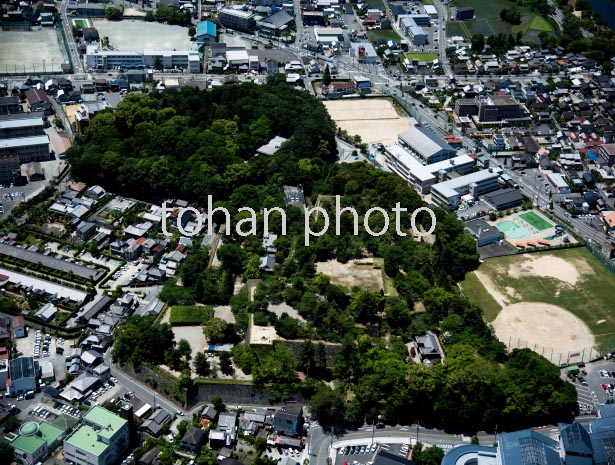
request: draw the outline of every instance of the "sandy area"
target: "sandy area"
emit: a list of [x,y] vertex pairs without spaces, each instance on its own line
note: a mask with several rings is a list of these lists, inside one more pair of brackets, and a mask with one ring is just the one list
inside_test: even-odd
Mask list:
[[551,304],[528,302],[512,304],[504,308],[499,314],[493,323],[497,337],[506,344],[510,343],[512,347],[521,346],[531,348],[540,353],[543,348],[563,353],[593,347],[595,340],[586,324],[574,315],[563,308]]
[[235,321],[235,316],[232,312],[230,306],[224,306],[214,306],[214,317],[222,319],[228,323],[234,324],[236,320]]
[[[360,260],[352,260],[345,264],[340,263],[336,260],[329,260],[328,262],[317,262],[317,272],[326,274],[331,277],[331,282],[335,284],[345,286],[349,288],[356,286],[363,287],[374,290],[379,290],[383,288],[382,274],[380,269],[373,268],[372,261]],[[366,263],[361,266],[357,263]]]
[[251,324],[250,329],[250,334],[249,343],[252,344],[271,345],[274,340],[281,340],[282,338],[278,336],[274,327],[272,326],[258,326]]
[[390,100],[377,98],[369,98],[367,99],[331,100],[323,102],[332,118],[339,127],[345,130],[351,135],[360,135],[363,142],[370,144],[379,142],[388,145],[396,143],[399,134],[410,127],[409,117],[400,116]]
[[270,303],[267,308],[267,310],[276,314],[279,318],[283,313],[287,313],[290,316],[299,320],[303,322],[305,321],[303,317],[298,313],[298,311],[284,302],[278,304],[274,304]]
[[175,336],[175,341],[177,342],[181,339],[186,339],[190,344],[192,351],[192,359],[198,352],[203,351],[206,345],[206,339],[204,335],[202,326],[177,326],[172,328],[173,332]]
[[585,264],[588,269],[582,269],[583,262],[577,263],[572,263],[561,258],[550,255],[541,254],[525,255],[525,260],[521,263],[510,266],[509,271],[509,275],[513,278],[517,279],[526,276],[530,274],[535,276],[548,277],[554,278],[567,283],[573,286],[579,281],[581,274],[591,272],[589,265]]

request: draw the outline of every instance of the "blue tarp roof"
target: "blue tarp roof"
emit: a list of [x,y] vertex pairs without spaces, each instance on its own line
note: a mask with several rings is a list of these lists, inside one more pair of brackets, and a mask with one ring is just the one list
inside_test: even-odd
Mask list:
[[598,154],[590,150],[587,151],[587,156],[590,161],[594,161],[597,160],[598,156]]

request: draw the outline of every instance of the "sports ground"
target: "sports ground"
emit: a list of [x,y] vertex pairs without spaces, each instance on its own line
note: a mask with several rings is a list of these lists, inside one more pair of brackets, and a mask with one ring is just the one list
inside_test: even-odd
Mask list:
[[[538,42],[539,32],[552,32],[553,28],[545,18],[531,10],[509,0],[454,0],[449,6],[470,6],[474,7],[476,20],[470,21],[454,21],[447,23],[447,36],[463,36],[469,40],[473,34],[483,34],[487,36],[496,35],[500,33],[515,35],[522,31],[524,40]],[[500,20],[500,10],[513,7],[521,10],[521,25],[512,25]]]
[[609,350],[615,347],[615,313],[613,303],[615,292],[615,278],[609,270],[584,247],[492,258],[482,263],[477,271],[468,274],[462,285],[463,292],[482,307],[486,321],[492,323],[499,339],[513,347],[518,346],[538,347],[562,352],[589,351],[591,347]]
[[42,74],[46,72],[57,72],[61,70],[61,65],[67,62],[59,30],[55,28],[44,28],[28,31],[0,31],[0,73],[8,74],[12,73],[17,74]]
[[390,100],[381,98],[370,98],[366,99],[343,99],[322,101],[337,126],[347,131],[350,136],[359,135],[364,143],[372,144],[373,143],[394,144],[397,140],[399,134],[410,127],[409,117],[400,115]]

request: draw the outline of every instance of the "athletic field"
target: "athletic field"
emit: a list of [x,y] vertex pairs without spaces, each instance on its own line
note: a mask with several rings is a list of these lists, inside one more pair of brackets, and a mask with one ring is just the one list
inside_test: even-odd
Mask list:
[[[526,41],[538,42],[539,32],[552,32],[553,28],[545,18],[518,3],[507,0],[454,0],[449,6],[472,6],[475,11],[475,21],[452,21],[447,24],[447,33],[448,37],[460,35],[469,40],[473,34],[483,34],[487,36],[496,35],[500,33],[516,35],[520,31]],[[509,9],[514,7],[521,11],[521,25],[512,25],[500,19],[500,11],[505,8]]]
[[555,226],[550,222],[535,212],[531,211],[517,215],[524,221],[539,232],[547,230]]

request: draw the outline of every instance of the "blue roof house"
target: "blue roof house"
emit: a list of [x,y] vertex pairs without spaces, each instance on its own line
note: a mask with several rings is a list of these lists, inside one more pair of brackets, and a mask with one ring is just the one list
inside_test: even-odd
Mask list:
[[206,20],[198,23],[196,29],[196,41],[199,46],[203,45],[208,46],[212,43],[215,43],[217,40],[217,28],[215,23]]

